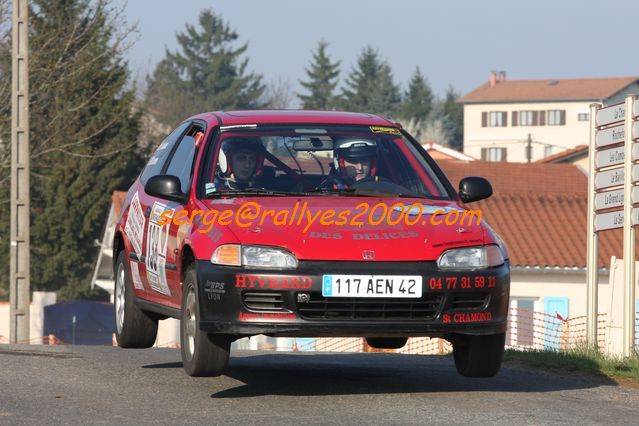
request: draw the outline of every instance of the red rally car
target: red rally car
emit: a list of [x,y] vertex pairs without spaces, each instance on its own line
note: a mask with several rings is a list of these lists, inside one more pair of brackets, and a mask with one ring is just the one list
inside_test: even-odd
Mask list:
[[410,336],[442,337],[452,342],[456,369],[466,377],[488,377],[497,374],[503,357],[510,283],[508,253],[502,239],[482,220],[458,221],[471,211],[464,204],[491,196],[491,183],[480,177],[464,177],[457,192],[422,146],[396,123],[366,113],[291,111],[237,111],[204,113],[185,120],[160,145],[128,193],[114,237],[116,338],[121,348],[145,348],[154,345],[159,320],[169,317],[181,319],[181,352],[184,370],[191,376],[219,376],[227,366],[231,341],[256,334],[293,337],[364,336],[371,347],[401,348]]

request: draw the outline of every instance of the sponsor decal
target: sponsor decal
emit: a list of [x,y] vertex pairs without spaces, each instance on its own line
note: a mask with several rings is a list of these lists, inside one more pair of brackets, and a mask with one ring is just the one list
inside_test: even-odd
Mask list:
[[340,233],[326,232],[320,232],[314,231],[309,233],[309,238],[324,239],[342,239],[342,235]]
[[236,277],[235,287],[240,288],[278,289],[311,289],[312,281],[311,277],[305,276],[263,276],[253,275],[237,274]]
[[400,135],[401,137],[401,131],[398,129],[393,127],[375,126],[370,126],[370,130],[374,133],[383,133],[395,135]]
[[204,292],[207,296],[207,299],[213,301],[220,301],[223,294],[225,294],[225,282],[218,282],[207,280],[204,285]]
[[140,290],[144,290],[143,284],[142,284],[138,266],[137,262],[133,261],[130,261],[131,271],[132,275],[132,279],[134,287],[135,288]]
[[483,240],[481,239],[472,239],[468,240],[458,240],[441,243],[437,244],[433,244],[433,248],[440,247],[449,246],[460,245],[468,243],[476,243],[483,244]]
[[442,323],[469,323],[489,321],[492,320],[492,312],[476,312],[474,313],[459,313],[451,315],[449,314],[444,314],[442,318]]
[[297,319],[296,315],[292,313],[278,312],[252,313],[246,313],[240,312],[237,320],[244,321],[267,320],[293,320]]
[[496,288],[497,284],[497,276],[448,276],[446,277],[431,277],[429,281],[429,288],[432,290],[445,290],[468,289],[473,289]]
[[145,217],[140,204],[138,192],[136,191],[131,201],[124,230],[132,245],[135,252],[138,257],[142,255],[142,247],[144,224]]
[[382,240],[403,239],[414,238],[419,236],[418,232],[410,231],[408,232],[388,232],[378,233],[380,232],[372,233],[356,233],[352,234],[353,240]]
[[171,295],[167,282],[165,265],[166,263],[166,255],[168,244],[170,222],[163,225],[158,224],[162,220],[161,215],[167,211],[171,211],[170,216],[174,213],[165,205],[156,201],[152,207],[147,228],[147,234],[146,257],[145,261],[147,273],[147,278],[152,289],[166,295]]

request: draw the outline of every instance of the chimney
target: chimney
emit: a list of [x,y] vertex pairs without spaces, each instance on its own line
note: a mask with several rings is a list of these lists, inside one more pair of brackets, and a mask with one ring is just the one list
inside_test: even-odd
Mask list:
[[498,80],[499,82],[503,82],[506,81],[506,72],[504,71],[500,71],[498,76]]
[[497,71],[491,71],[490,82],[490,87],[494,87],[496,85],[497,81]]

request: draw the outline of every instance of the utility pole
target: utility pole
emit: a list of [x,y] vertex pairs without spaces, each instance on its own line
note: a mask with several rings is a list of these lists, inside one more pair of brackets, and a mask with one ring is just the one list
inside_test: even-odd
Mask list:
[[13,0],[12,43],[12,94],[11,171],[10,276],[10,343],[28,342],[30,333],[30,213],[30,193],[29,188],[30,160],[29,137],[29,92],[28,69],[28,0]]
[[531,163],[532,151],[532,138],[530,133],[529,133],[527,138],[526,155],[527,159],[527,163]]

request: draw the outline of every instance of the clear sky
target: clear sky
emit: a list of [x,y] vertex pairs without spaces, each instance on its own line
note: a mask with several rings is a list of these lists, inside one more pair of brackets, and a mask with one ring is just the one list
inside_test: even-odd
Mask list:
[[[307,0],[127,0],[126,15],[129,23],[138,23],[139,34],[127,57],[135,74],[150,72],[163,55],[165,47],[176,49],[176,32],[183,30],[186,23],[197,24],[198,12],[207,7],[220,14],[238,34],[241,42],[248,42],[249,69],[264,75],[265,79],[289,79],[295,90],[299,90],[298,80],[305,77],[304,71],[319,40],[323,38],[330,44],[328,50],[332,58],[342,61],[342,78],[350,71],[363,47],[371,44],[391,64],[396,82],[404,86],[417,65],[438,95],[442,95],[450,83],[463,95],[487,80],[492,69],[505,70],[509,79],[565,78],[639,75],[639,58],[636,45],[639,40],[639,0],[598,1],[548,0],[523,1],[519,0],[432,1],[428,0],[321,0],[312,2]],[[115,0],[117,4],[124,4],[126,0]]]

